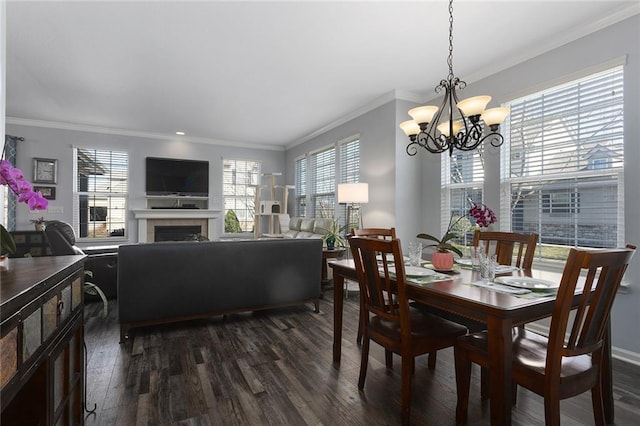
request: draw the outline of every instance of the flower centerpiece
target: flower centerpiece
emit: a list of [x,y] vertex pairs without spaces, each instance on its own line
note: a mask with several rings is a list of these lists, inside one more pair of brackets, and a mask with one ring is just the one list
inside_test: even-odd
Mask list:
[[[32,185],[24,177],[24,175],[20,169],[15,167],[8,160],[0,160],[0,185],[6,185],[18,198],[18,202],[23,202],[28,205],[30,210],[46,210],[48,202],[42,195],[41,191],[34,191]],[[11,236],[4,226],[0,224],[0,235],[2,238],[0,244],[0,256],[15,253],[15,244]]]
[[[449,224],[442,238],[438,238],[432,235],[424,233],[417,234],[417,238],[425,239],[433,242],[425,247],[434,247],[436,251],[432,254],[432,263],[436,269],[447,270],[453,268],[453,255],[454,253],[461,257],[463,256],[462,251],[451,243],[453,239],[459,236],[458,231],[463,220],[467,220],[467,215],[475,221],[475,226],[481,228],[486,227],[498,221],[494,211],[483,204],[479,204],[471,201],[471,207],[465,215],[460,216],[452,215],[450,219]],[[462,227],[465,232],[467,227]]]

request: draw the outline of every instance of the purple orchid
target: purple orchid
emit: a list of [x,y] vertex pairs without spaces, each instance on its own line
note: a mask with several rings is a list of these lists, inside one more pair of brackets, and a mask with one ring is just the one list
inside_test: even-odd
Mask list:
[[45,210],[48,205],[48,200],[45,199],[40,191],[33,191],[32,185],[24,179],[24,175],[20,169],[15,167],[8,160],[0,160],[0,184],[8,186],[14,194],[18,197],[18,201],[26,203],[30,210]]
[[475,219],[476,225],[483,227],[487,227],[497,221],[497,217],[494,211],[486,206],[485,204],[477,204],[471,201],[472,205],[469,211],[469,215]]

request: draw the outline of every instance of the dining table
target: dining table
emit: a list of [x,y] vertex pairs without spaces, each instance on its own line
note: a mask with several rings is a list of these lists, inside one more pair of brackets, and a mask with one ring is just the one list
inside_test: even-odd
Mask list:
[[[534,291],[481,280],[480,273],[463,265],[456,265],[452,270],[414,277],[407,276],[407,295],[411,299],[485,324],[488,336],[490,417],[492,425],[511,425],[511,404],[504,402],[511,400],[512,328],[552,316],[556,293],[552,285],[542,291]],[[358,281],[353,258],[328,262],[333,271],[334,287],[334,322],[333,361],[338,369],[341,358],[343,308],[345,279]],[[611,377],[610,325],[604,338],[606,347],[602,370],[603,399],[607,423],[613,423],[613,398]],[[562,276],[562,272],[539,269],[521,270],[517,268],[498,268],[496,278],[505,277],[525,277],[559,285]],[[573,303],[577,305],[582,289],[578,288]],[[428,264],[420,267],[432,267]]]

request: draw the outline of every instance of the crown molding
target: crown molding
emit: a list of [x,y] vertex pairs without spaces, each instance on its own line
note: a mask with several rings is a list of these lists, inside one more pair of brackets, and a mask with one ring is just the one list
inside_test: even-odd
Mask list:
[[386,93],[340,118],[331,122],[309,134],[285,146],[287,150],[304,143],[333,129],[373,110],[389,102],[400,99],[416,102],[421,98],[417,95],[408,91],[393,90]]
[[173,134],[166,134],[138,131],[70,123],[28,119],[12,117],[6,117],[6,124],[66,130],[115,135],[161,140],[166,141],[178,139],[186,142],[240,148],[270,150],[275,151],[285,151],[283,146],[264,144],[254,144],[234,141],[186,136],[180,136]]

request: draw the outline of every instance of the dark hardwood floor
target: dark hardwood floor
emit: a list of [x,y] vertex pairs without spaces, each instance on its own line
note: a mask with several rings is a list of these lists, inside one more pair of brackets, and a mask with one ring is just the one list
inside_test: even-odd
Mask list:
[[[96,412],[87,416],[86,425],[396,425],[400,423],[400,360],[396,357],[394,371],[386,371],[384,364],[384,353],[378,345],[371,344],[371,359],[364,391],[358,391],[357,384],[361,349],[355,344],[357,328],[357,293],[351,292],[345,304],[342,363],[338,366],[332,365],[332,335],[333,315],[332,294],[329,290],[320,304],[320,313],[314,313],[312,304],[283,309],[226,316],[134,330],[132,339],[122,345],[118,343],[117,304],[110,300],[108,319],[100,318],[101,303],[87,304],[85,333],[88,353],[87,405],[97,404]],[[425,356],[417,359],[413,385],[411,421],[416,425],[454,425],[456,392],[452,348],[439,352],[436,371],[427,370]],[[640,367],[615,360],[614,375],[617,425],[640,425]],[[517,405],[513,409],[513,425],[544,425],[542,398],[520,388]],[[587,425],[594,424],[589,393],[562,402],[562,425]],[[479,371],[475,365],[472,378],[469,416],[471,425],[489,425],[489,408],[480,404]]]

